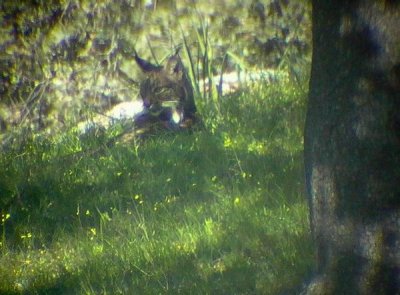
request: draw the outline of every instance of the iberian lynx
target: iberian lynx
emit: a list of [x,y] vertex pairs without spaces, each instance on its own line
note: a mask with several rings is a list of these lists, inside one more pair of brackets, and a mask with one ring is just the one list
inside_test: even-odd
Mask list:
[[193,95],[193,88],[178,52],[169,58],[164,65],[156,66],[142,59],[136,54],[134,56],[137,63],[146,76],[144,80],[140,83],[140,97],[145,107],[149,111],[145,116],[159,119],[167,128],[183,128],[190,127],[193,123],[195,119],[196,108]]

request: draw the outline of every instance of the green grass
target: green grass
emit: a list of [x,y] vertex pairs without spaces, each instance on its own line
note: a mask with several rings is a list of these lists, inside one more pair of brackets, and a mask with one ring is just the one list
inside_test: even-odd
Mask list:
[[309,230],[307,206],[303,190],[302,139],[306,94],[290,84],[272,86],[260,86],[243,93],[220,98],[218,115],[201,101],[197,102],[206,127],[191,133],[160,134],[134,144],[118,142],[113,145],[107,145],[111,132],[80,138],[74,131],[54,136],[21,134],[3,148],[0,158],[0,189],[1,199],[0,294],[279,294],[283,292],[292,292],[312,269],[312,247]]

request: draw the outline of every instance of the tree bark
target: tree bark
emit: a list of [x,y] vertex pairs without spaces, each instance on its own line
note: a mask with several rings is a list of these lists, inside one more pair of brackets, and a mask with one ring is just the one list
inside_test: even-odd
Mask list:
[[306,290],[306,294],[400,294],[400,2],[394,0],[388,1],[358,0],[346,1],[313,0],[313,57],[305,135],[305,161],[307,192],[309,201],[311,226],[316,245],[317,274]]

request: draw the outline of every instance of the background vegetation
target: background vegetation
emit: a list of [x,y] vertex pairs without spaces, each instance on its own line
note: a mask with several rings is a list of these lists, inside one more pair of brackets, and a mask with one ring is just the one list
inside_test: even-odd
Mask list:
[[82,120],[90,111],[101,112],[117,103],[135,98],[141,74],[132,57],[134,49],[143,57],[158,64],[179,47],[184,47],[182,54],[194,82],[211,76],[235,70],[240,72],[274,68],[290,72],[292,79],[304,82],[307,78],[307,64],[309,60],[309,8],[304,3],[285,0],[268,2],[250,1],[156,1],[153,5],[138,1],[46,1],[34,0],[18,2],[2,0],[0,12],[1,21],[0,60],[0,118],[2,130],[9,130],[14,126],[23,126],[31,130],[46,129],[48,133],[58,132],[68,122]]
[[[1,145],[0,168],[0,294],[154,294],[267,294],[294,293],[305,276],[311,271],[312,249],[308,226],[308,212],[303,191],[302,140],[308,76],[309,52],[309,7],[302,2],[276,1],[158,1],[152,4],[141,1],[34,1],[21,3],[3,0],[0,11],[2,24],[0,90]],[[190,71],[195,88],[209,76],[235,70],[239,72],[272,69],[288,73],[287,78],[272,83],[268,78],[227,96],[220,96],[197,89],[196,100],[204,126],[191,132],[158,134],[139,141],[114,139],[123,126],[117,124],[108,130],[81,134],[74,127],[80,121],[121,101],[135,99],[140,75],[131,57],[134,49],[146,58],[158,63],[178,46],[182,46],[185,63]]]

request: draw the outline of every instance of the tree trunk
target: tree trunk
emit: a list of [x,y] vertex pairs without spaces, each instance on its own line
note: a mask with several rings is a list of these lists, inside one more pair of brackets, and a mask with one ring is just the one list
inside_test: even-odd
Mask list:
[[307,294],[400,294],[400,2],[393,0],[381,1],[363,0],[343,1],[313,0],[313,56],[309,100],[305,133],[305,161],[307,190],[309,201],[311,226],[316,245],[317,275],[307,288]]

